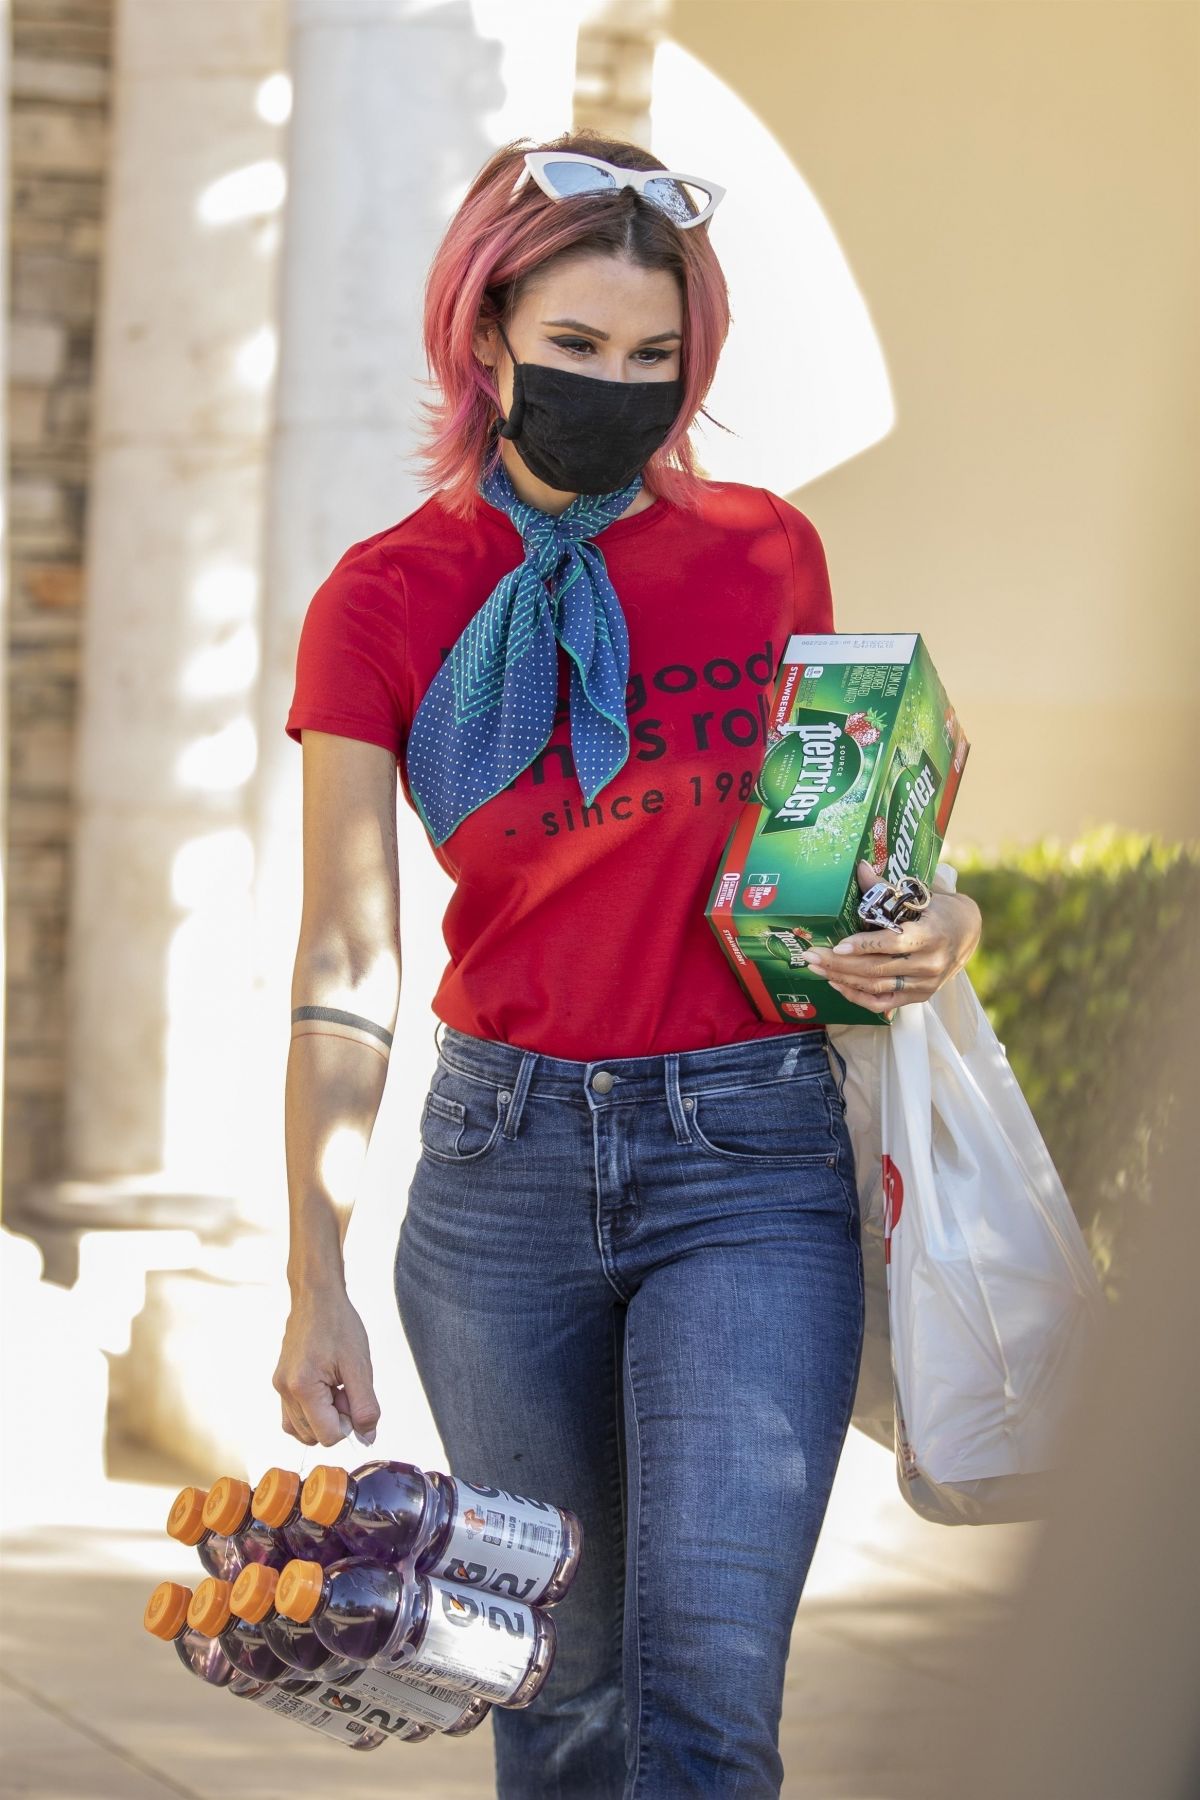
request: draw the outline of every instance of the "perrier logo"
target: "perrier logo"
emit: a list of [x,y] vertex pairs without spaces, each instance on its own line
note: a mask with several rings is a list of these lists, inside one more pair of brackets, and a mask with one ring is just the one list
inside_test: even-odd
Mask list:
[[864,761],[860,745],[845,730],[847,714],[797,709],[791,721],[779,727],[780,739],[768,749],[754,791],[759,803],[769,811],[760,828],[763,833],[812,826],[825,808],[839,800],[853,787]]
[[895,884],[915,867],[925,879],[927,870],[933,866],[936,840],[933,832],[934,802],[941,784],[940,774],[926,752],[922,751],[919,762],[915,767],[907,764],[898,756],[893,766],[895,771],[887,814],[887,840],[888,848],[887,879]]

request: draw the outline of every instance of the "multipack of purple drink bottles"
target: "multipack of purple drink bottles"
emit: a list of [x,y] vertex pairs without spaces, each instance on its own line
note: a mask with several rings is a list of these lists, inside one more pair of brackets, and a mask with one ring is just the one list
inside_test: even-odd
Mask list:
[[564,1597],[581,1563],[583,1532],[578,1516],[564,1508],[399,1461],[375,1460],[352,1471],[321,1465],[308,1476],[273,1467],[255,1487],[224,1475],[209,1489],[183,1488],[171,1506],[166,1527],[170,1537],[195,1548],[204,1573],[195,1588],[165,1580],[151,1594],[143,1619],[147,1632],[174,1645],[183,1666],[200,1679],[357,1750],[372,1750],[389,1738],[416,1743],[437,1732],[460,1737],[481,1724],[493,1705],[524,1708],[534,1700],[550,1674],[557,1642],[551,1609]]

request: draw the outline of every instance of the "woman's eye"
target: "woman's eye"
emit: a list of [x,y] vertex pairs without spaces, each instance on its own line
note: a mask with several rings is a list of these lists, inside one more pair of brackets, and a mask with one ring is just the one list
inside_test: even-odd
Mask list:
[[[556,339],[553,342],[558,346],[572,352],[579,350],[590,350],[594,348],[593,344],[588,340],[578,340]],[[649,349],[635,353],[640,357],[650,357],[650,365],[663,360],[671,353],[667,351]]]

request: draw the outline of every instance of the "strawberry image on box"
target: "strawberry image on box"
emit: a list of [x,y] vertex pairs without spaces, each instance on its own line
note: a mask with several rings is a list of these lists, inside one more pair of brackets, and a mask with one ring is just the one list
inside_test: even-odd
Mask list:
[[865,928],[855,914],[861,892],[855,871],[860,858],[891,883],[909,874],[931,883],[970,746],[919,634],[791,636],[777,669],[767,742],[753,797],[742,809],[714,879],[705,914],[758,1015],[776,1021],[888,1023],[884,1016],[860,1007],[835,992],[800,960],[807,945],[829,945]]

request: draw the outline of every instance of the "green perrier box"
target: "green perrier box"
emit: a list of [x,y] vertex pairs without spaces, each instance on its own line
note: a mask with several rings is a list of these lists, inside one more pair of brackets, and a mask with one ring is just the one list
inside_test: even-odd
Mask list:
[[892,882],[909,873],[931,882],[969,747],[919,634],[791,636],[778,668],[764,757],[753,797],[743,808],[714,880],[706,915],[757,1013],[770,1020],[887,1023],[882,1015],[850,1003],[799,962],[807,945],[830,944],[863,928],[854,911],[861,893],[855,867],[861,858]]

